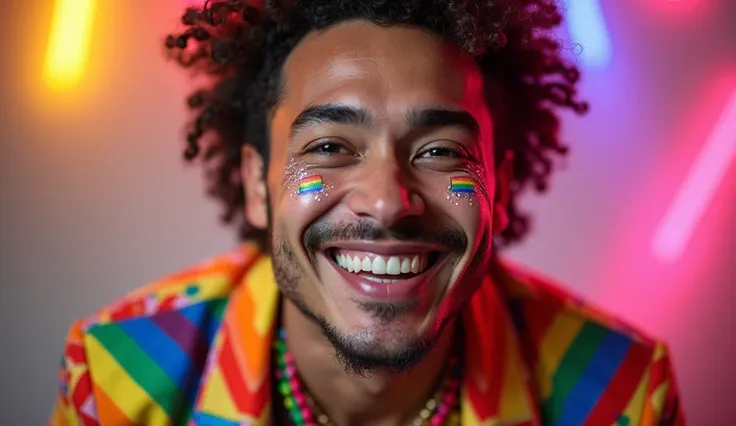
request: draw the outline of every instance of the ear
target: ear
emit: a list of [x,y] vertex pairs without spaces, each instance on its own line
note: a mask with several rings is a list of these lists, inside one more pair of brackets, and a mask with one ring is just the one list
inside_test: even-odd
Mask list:
[[264,173],[264,165],[263,158],[252,145],[246,144],[242,146],[241,157],[241,176],[245,193],[245,218],[250,225],[261,230],[266,230],[268,223],[267,190]]
[[496,181],[494,199],[493,224],[493,234],[498,234],[504,230],[509,224],[509,217],[507,208],[509,203],[510,195],[510,186],[513,176],[513,152],[507,151],[503,159],[498,165],[495,174]]

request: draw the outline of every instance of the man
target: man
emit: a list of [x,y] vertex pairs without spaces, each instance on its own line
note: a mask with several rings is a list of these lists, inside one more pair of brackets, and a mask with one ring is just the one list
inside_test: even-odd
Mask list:
[[53,418],[54,424],[107,425],[444,425],[683,425],[667,347],[617,323],[549,283],[501,259],[500,249],[520,240],[527,232],[527,217],[517,209],[517,196],[528,186],[544,190],[556,155],[566,153],[558,137],[558,111],[568,108],[582,114],[586,108],[574,95],[579,71],[564,62],[551,30],[561,22],[560,12],[552,1],[316,0],[258,6],[235,0],[206,2],[204,8],[185,11],[182,33],[167,37],[167,45],[182,65],[208,74],[213,87],[195,93],[188,102],[197,113],[188,136],[187,158],[203,157],[212,194],[226,205],[225,222],[238,224],[244,244],[235,251],[138,290],[71,328],[61,372],[62,389]]

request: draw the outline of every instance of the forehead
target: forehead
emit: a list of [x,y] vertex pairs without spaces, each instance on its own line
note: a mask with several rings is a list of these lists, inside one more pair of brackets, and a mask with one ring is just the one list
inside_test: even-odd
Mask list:
[[350,22],[308,35],[291,53],[284,66],[285,87],[284,106],[297,113],[306,106],[330,103],[343,103],[356,105],[370,110],[378,117],[388,118],[412,109],[431,107],[451,107],[469,109],[482,98],[481,80],[475,64],[457,49],[431,33],[414,27],[381,27],[365,22]]

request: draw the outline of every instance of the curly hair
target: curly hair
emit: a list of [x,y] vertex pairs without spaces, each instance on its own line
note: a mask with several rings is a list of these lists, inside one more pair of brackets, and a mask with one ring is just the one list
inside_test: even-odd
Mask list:
[[267,234],[250,226],[244,216],[245,194],[240,176],[241,148],[246,143],[253,146],[269,164],[268,113],[278,104],[282,83],[281,69],[292,49],[310,32],[351,20],[366,20],[382,26],[409,25],[425,29],[456,45],[475,60],[487,84],[485,97],[495,121],[496,161],[508,151],[513,152],[513,171],[508,208],[510,224],[497,238],[497,246],[506,247],[521,240],[530,230],[530,217],[517,206],[520,195],[528,188],[541,193],[547,189],[555,158],[563,156],[569,151],[559,138],[559,112],[565,108],[584,115],[588,105],[577,98],[578,69],[562,56],[560,43],[551,31],[563,21],[556,0],[262,0],[207,0],[202,7],[186,9],[182,17],[183,31],[167,36],[165,43],[169,53],[181,66],[206,76],[211,84],[188,97],[188,105],[195,115],[187,130],[186,160],[192,161],[200,157],[205,169],[208,194],[224,204],[223,222],[237,226],[241,239],[266,243]]

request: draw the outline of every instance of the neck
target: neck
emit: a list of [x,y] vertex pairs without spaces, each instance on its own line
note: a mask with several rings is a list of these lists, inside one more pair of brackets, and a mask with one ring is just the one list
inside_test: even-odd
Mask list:
[[283,301],[282,322],[288,335],[287,346],[292,355],[302,381],[314,399],[335,425],[368,425],[372,424],[393,425],[409,425],[435,391],[451,349],[453,328],[451,324],[444,328],[435,348],[419,363],[404,374],[396,374],[385,372],[373,372],[366,376],[349,375],[334,355],[334,350],[315,323],[307,318],[287,299]]

